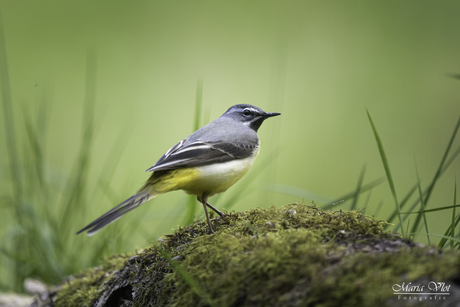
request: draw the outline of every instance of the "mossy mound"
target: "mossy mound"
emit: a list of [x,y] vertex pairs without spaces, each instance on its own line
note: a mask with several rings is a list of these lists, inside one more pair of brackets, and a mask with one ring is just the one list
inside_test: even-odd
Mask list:
[[[208,235],[205,221],[197,222],[185,228],[180,228],[154,245],[133,256],[118,256],[105,261],[104,266],[88,270],[64,283],[54,295],[51,304],[55,306],[369,306],[404,305],[425,303],[430,306],[451,302],[457,294],[460,267],[460,253],[453,251],[444,251],[422,246],[384,231],[385,222],[368,217],[357,211],[346,212],[340,211],[333,212],[302,204],[291,204],[278,208],[263,209],[257,208],[241,213],[234,213],[221,220],[212,221],[216,234]],[[437,281],[452,285],[448,297],[441,301],[411,301],[394,295],[393,285],[421,281]]]

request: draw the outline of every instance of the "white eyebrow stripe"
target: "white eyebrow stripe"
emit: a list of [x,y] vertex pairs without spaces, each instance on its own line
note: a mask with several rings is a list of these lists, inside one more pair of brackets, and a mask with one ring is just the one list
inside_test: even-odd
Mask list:
[[188,146],[173,153],[170,155],[172,156],[183,153],[189,151],[197,150],[202,149],[207,149],[212,148],[208,145],[197,145],[193,146]]
[[260,111],[256,109],[251,107],[248,107],[244,109],[248,109],[253,112],[259,115],[260,113]]

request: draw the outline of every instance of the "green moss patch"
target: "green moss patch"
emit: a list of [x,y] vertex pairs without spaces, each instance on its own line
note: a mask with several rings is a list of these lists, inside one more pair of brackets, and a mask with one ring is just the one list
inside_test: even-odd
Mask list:
[[233,213],[212,223],[216,234],[208,235],[205,221],[197,222],[187,227],[180,228],[157,243],[132,257],[121,257],[105,266],[87,271],[67,281],[57,293],[54,301],[56,306],[318,306],[382,306],[391,303],[405,305],[406,301],[395,301],[392,285],[427,280],[450,282],[456,286],[460,270],[460,256],[456,251],[443,251],[423,246],[384,231],[385,222],[368,217],[357,211],[346,212],[340,211],[332,212],[308,205],[291,204],[282,207],[265,209],[256,208],[242,213]]
[[130,257],[127,255],[117,255],[110,258],[102,260],[102,265],[98,267],[85,270],[85,271],[80,274],[71,277],[64,282],[54,297],[54,302],[56,306],[91,306],[94,301],[101,295],[102,291],[100,286],[113,277],[113,274],[124,267],[125,261]]

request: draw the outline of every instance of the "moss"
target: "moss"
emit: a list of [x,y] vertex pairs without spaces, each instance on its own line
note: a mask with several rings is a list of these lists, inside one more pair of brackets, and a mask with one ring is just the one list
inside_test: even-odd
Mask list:
[[165,236],[159,243],[144,250],[128,260],[123,268],[107,266],[108,270],[96,269],[76,277],[65,284],[57,296],[56,303],[61,299],[66,301],[68,306],[88,306],[92,303],[101,306],[119,305],[130,306],[328,306],[387,305],[393,298],[392,284],[414,281],[426,278],[442,281],[454,280],[460,271],[460,256],[456,251],[444,251],[422,246],[384,231],[385,222],[364,215],[358,211],[329,211],[301,204],[291,204],[282,207],[265,209],[256,208],[242,213],[233,213],[220,220],[212,221],[216,234],[208,235],[206,222],[202,221],[177,229],[173,234]]
[[129,257],[128,255],[116,255],[109,258],[103,259],[101,265],[95,268],[88,269],[81,273],[66,280],[59,290],[56,294],[54,300],[55,307],[66,306],[91,306],[94,300],[99,297],[103,290],[101,286],[113,276],[113,273],[122,268]]

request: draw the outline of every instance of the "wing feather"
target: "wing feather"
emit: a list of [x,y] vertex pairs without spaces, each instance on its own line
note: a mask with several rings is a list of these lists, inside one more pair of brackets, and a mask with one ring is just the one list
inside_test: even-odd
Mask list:
[[207,142],[201,141],[189,142],[187,138],[174,146],[169,150],[150,168],[146,171],[161,171],[189,167],[193,167],[228,161],[232,160],[245,158],[251,155],[258,144],[227,143],[217,142]]

